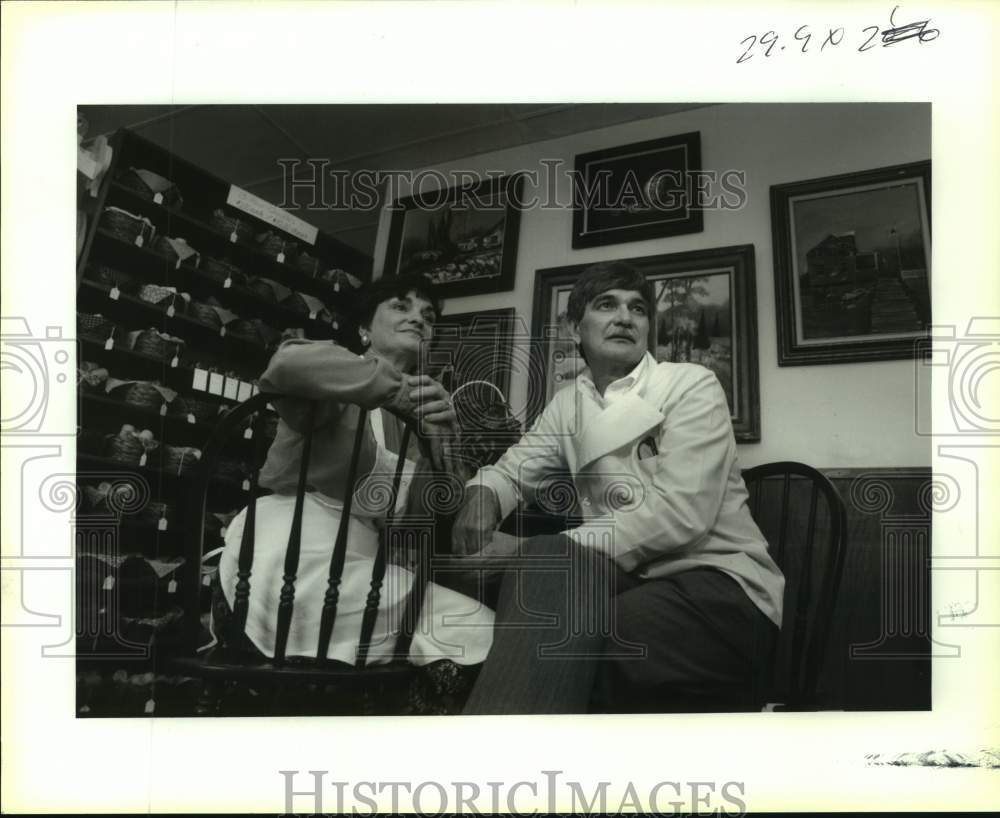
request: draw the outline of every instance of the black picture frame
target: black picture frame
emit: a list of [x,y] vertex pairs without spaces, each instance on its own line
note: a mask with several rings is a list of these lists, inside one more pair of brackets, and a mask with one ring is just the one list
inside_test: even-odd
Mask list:
[[471,185],[415,194],[394,202],[383,274],[393,277],[407,271],[426,274],[437,286],[442,299],[509,291],[514,287],[518,238],[523,197],[524,174],[514,174],[490,179]]
[[931,249],[931,162],[923,161],[772,186],[770,190],[779,366],[849,363],[914,358],[931,325],[930,277]]
[[[760,426],[755,254],[754,245],[747,244],[670,254],[621,259],[641,271],[653,283],[657,301],[657,320],[650,325],[650,346],[658,360],[678,360],[700,363],[715,371],[728,397],[736,440],[745,443],[760,441]],[[560,385],[573,377],[584,367],[569,336],[561,313],[570,289],[587,264],[537,270],[536,274],[532,323],[531,371],[537,375],[529,400],[529,421],[534,420]],[[670,338],[657,338],[658,327],[670,330]],[[671,308],[661,310],[660,305],[672,302]]]
[[462,384],[474,380],[485,380],[498,387],[508,401],[513,361],[513,340],[517,325],[516,310],[511,308],[450,314],[440,317],[436,323],[427,360],[432,374],[440,380],[447,389],[453,390]]
[[698,201],[698,174],[701,170],[700,132],[691,132],[580,154],[575,157],[573,230],[572,247],[578,249],[700,232],[704,229],[703,213]]

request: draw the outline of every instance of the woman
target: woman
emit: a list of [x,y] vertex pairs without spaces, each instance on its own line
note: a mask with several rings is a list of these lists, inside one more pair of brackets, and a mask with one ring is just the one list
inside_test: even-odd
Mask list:
[[[255,650],[273,657],[279,593],[300,468],[303,436],[310,401],[318,402],[311,451],[293,615],[286,656],[315,656],[331,554],[347,490],[347,473],[361,405],[368,411],[347,538],[347,550],[336,620],[327,657],[353,664],[381,526],[391,513],[386,489],[395,471],[404,418],[416,424],[423,448],[438,470],[445,465],[446,444],[457,429],[456,415],[446,390],[429,376],[417,374],[421,353],[430,339],[440,307],[429,282],[421,276],[404,276],[376,281],[361,300],[359,318],[361,342],[366,350],[361,357],[329,342],[289,340],[278,349],[261,379],[261,389],[295,397],[274,400],[281,420],[258,482],[275,493],[257,500],[255,543],[246,633]],[[410,650],[409,660],[420,666],[446,658],[463,666],[483,662],[492,640],[493,613],[476,600],[430,582]],[[402,566],[388,565],[368,663],[389,662],[414,575]],[[228,528],[218,574],[226,605],[216,605],[224,617],[233,604],[245,509]],[[408,453],[395,510],[404,507],[415,466]]]

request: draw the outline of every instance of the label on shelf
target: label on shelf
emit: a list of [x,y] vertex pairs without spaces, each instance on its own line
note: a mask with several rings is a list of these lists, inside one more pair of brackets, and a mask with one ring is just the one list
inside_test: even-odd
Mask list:
[[276,259],[277,263],[284,263],[285,261],[285,255],[283,251],[282,251],[277,254]]
[[312,310],[309,314],[309,320],[316,320],[318,315],[318,311],[316,310]]
[[141,234],[135,237],[134,244],[138,247],[142,247],[144,243],[144,239]]
[[176,261],[175,265],[175,269],[180,269],[180,268],[182,264],[182,259],[178,258]]
[[226,203],[267,223],[311,245],[315,245],[318,232],[317,228],[282,209],[232,184],[229,190]]
[[108,575],[105,579],[102,588],[105,591],[109,591],[114,589],[115,583],[115,577],[112,575]]
[[226,326],[221,326],[220,329],[219,333],[220,337],[225,337],[226,335]]
[[165,417],[167,414],[167,406],[165,403],[161,405],[159,413],[160,415]]
[[224,376],[220,373],[211,372],[209,375],[208,389],[209,393],[217,395],[222,395],[224,386]]
[[144,714],[150,714],[154,713],[155,709],[155,700],[151,698],[145,702],[144,709]]
[[190,424],[194,424],[196,423],[196,419],[194,415],[190,413],[188,413],[187,418],[187,422]]
[[253,395],[253,385],[244,381],[239,381],[239,386],[237,400],[241,402],[248,400]]
[[203,391],[207,390],[208,376],[208,371],[200,368],[195,368],[193,371],[193,375],[192,388],[196,390]]
[[112,336],[109,336],[106,340],[104,346],[104,350],[108,351],[112,350],[114,345],[114,340]]
[[167,308],[166,315],[169,319],[175,315],[175,309],[173,304],[170,304]]
[[243,436],[245,440],[251,440],[253,437],[253,431],[252,427],[248,426],[245,430]]
[[120,291],[118,287],[114,286],[109,292],[109,298],[112,300],[118,300],[120,295]]
[[167,531],[168,527],[168,522],[165,517],[161,517],[158,522],[158,530],[162,532],[163,531]]
[[177,581],[174,579],[170,579],[172,580],[168,583],[167,590],[167,594],[172,594],[176,593],[177,589]]
[[333,290],[336,294],[340,292],[340,284],[338,279],[337,281],[335,281],[333,286]]
[[339,329],[339,325],[338,321],[334,318],[331,322],[331,325],[334,330],[338,330]]
[[171,359],[170,363],[170,367],[173,368],[177,368],[179,364],[179,359],[177,355],[176,355]]
[[207,587],[211,585],[211,574],[205,573],[202,578],[202,585]]
[[235,244],[238,240],[238,236],[236,231],[235,230],[230,234],[229,238],[230,242]]
[[238,392],[238,380],[236,379],[226,377],[223,390],[223,396],[229,400],[236,400]]
[[250,489],[250,483],[249,479],[244,479],[242,485],[242,490],[247,493]]
[[227,276],[223,283],[223,288],[226,289],[231,288],[232,284],[232,278]]
[[147,453],[144,452],[140,457],[138,465],[141,467],[146,465],[147,461]]
[[164,201],[162,193],[158,192],[154,194],[153,199],[154,204],[160,205]]

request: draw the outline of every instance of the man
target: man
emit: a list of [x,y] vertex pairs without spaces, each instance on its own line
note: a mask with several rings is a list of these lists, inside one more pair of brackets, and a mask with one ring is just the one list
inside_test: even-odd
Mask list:
[[660,710],[684,709],[684,702],[660,699],[665,691],[696,690],[710,683],[748,694],[780,625],[784,580],[748,510],[725,393],[712,371],[694,364],[657,363],[648,350],[650,323],[656,319],[651,285],[631,266],[618,262],[593,265],[582,272],[570,295],[566,317],[588,368],[551,400],[530,431],[493,466],[482,468],[470,482],[452,534],[457,553],[471,555],[485,547],[499,523],[524,500],[544,491],[547,477],[570,472],[584,521],[580,526],[558,535],[526,540],[517,564],[506,572],[498,605],[493,646],[466,706],[466,713],[519,713],[641,709],[647,701]]

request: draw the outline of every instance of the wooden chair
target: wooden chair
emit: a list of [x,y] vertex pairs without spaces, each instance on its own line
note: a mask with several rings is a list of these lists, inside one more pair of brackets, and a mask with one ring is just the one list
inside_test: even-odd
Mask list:
[[[343,702],[364,700],[376,711],[407,685],[415,669],[406,659],[428,582],[421,558],[393,653],[394,659],[386,664],[367,665],[386,567],[386,537],[382,540],[373,566],[370,588],[363,613],[359,645],[354,665],[325,658],[336,620],[347,547],[347,532],[354,491],[347,492],[340,524],[332,545],[327,591],[324,598],[316,658],[285,657],[295,599],[295,583],[299,560],[303,513],[316,404],[311,405],[304,440],[293,518],[289,533],[275,631],[274,659],[258,658],[217,645],[199,654],[201,599],[201,557],[204,553],[204,523],[214,467],[229,440],[251,422],[257,455],[249,481],[248,504],[239,557],[233,616],[241,631],[245,628],[252,591],[274,593],[276,589],[253,589],[251,573],[254,549],[258,472],[266,453],[263,430],[265,406],[279,395],[258,394],[226,413],[206,444],[192,490],[190,512],[190,543],[185,571],[185,602],[184,653],[170,661],[175,671],[203,679],[203,689],[196,708],[196,715],[216,715],[226,692],[238,682],[267,693],[272,707],[276,707],[274,692],[309,684],[329,689]],[[359,407],[358,429],[351,451],[347,485],[355,486],[361,445],[367,424],[367,411]],[[405,427],[388,507],[394,509],[411,429]]]
[[776,462],[747,469],[742,473],[750,496],[750,511],[769,544],[769,551],[785,577],[783,623],[778,637],[759,648],[753,680],[741,685],[699,684],[695,689],[666,686],[636,691],[621,708],[629,712],[744,712],[766,710],[814,710],[823,707],[818,695],[818,684],[827,645],[844,562],[846,526],[846,507],[835,486],[822,473],[807,465],[795,462]]
[[798,462],[784,461],[760,465],[743,471],[743,476],[749,492],[751,513],[768,542],[771,555],[785,576],[783,623],[764,681],[765,709],[812,710],[822,707],[818,687],[827,647],[845,559],[847,526],[845,504],[834,484],[815,468]]

